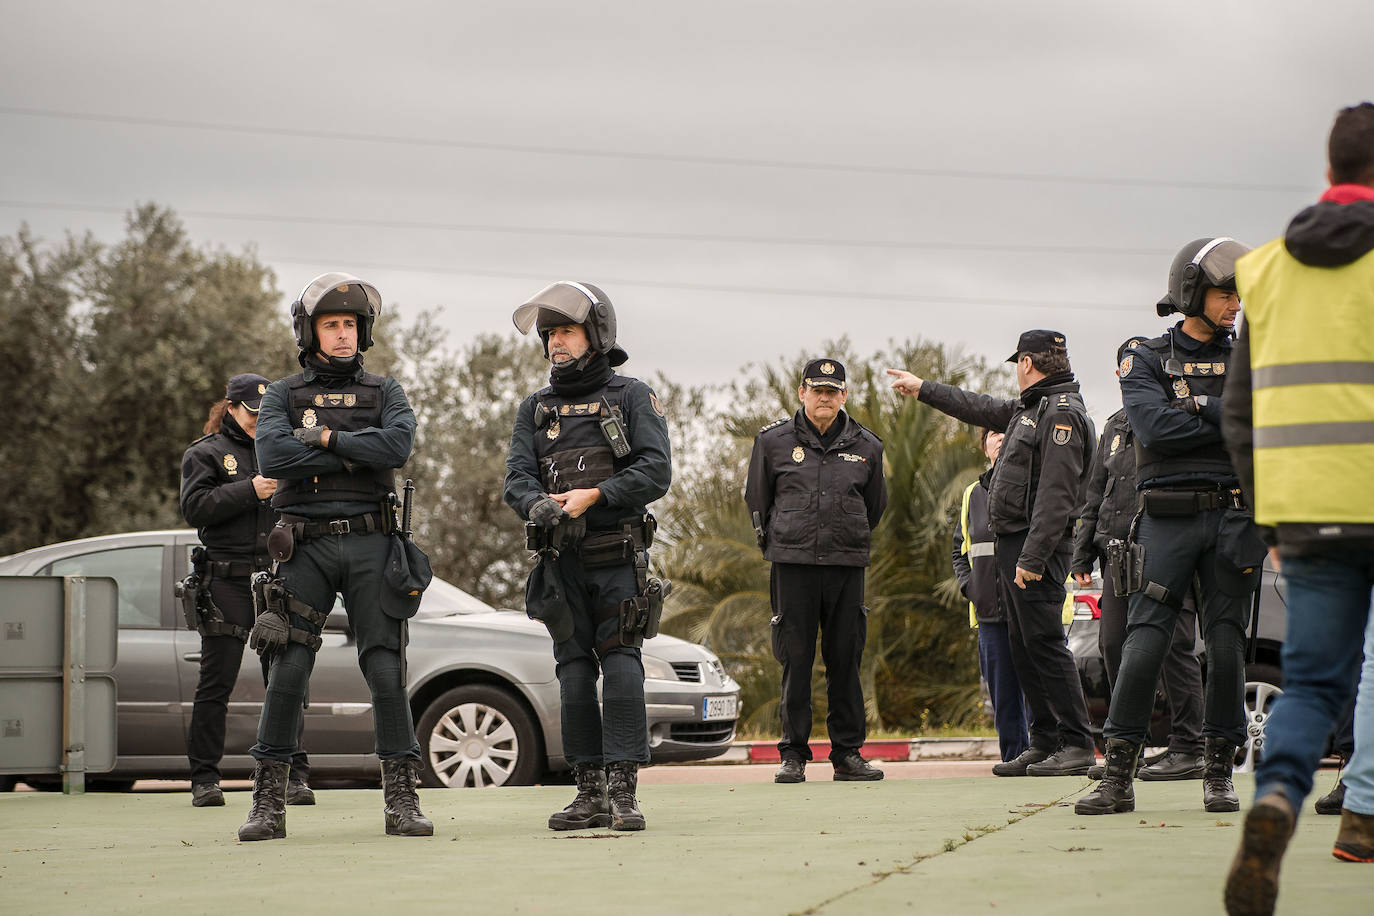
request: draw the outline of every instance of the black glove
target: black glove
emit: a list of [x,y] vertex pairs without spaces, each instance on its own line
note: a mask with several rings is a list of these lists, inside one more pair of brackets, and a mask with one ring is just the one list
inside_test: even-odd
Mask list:
[[544,495],[532,503],[528,511],[528,520],[542,528],[554,528],[567,514],[561,505],[550,497]]
[[322,441],[323,432],[328,427],[315,427],[311,428],[295,428],[292,433],[293,437],[305,445],[317,448],[325,448]]
[[286,618],[275,612],[267,612],[258,616],[250,632],[248,645],[264,658],[268,657],[284,648],[289,640],[289,624]]

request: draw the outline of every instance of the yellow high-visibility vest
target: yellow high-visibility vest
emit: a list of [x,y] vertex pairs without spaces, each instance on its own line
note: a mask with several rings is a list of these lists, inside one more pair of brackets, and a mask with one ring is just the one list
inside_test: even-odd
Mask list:
[[1248,331],[1253,398],[1255,518],[1258,524],[1301,523],[1374,523],[1374,251],[1343,267],[1308,267],[1291,256],[1280,238],[1254,250],[1237,261],[1236,274]]
[[[963,491],[961,510],[961,529],[963,536],[961,551],[964,555],[990,555],[993,551],[993,542],[984,542],[977,545],[973,544],[970,532],[970,501],[973,490],[980,484],[977,480]],[[1061,623],[1066,626],[1073,622],[1074,600],[1072,588],[1072,574],[1066,582],[1067,592],[1065,601],[1061,614]],[[971,628],[978,628],[975,604],[969,601],[969,616]],[[975,545],[979,552],[973,553]]]

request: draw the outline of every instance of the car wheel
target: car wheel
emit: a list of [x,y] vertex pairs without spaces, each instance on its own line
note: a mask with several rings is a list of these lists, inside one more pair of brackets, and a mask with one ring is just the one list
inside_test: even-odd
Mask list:
[[1273,665],[1258,663],[1246,666],[1245,701],[1246,740],[1244,746],[1238,749],[1234,769],[1238,772],[1253,772],[1263,753],[1267,723],[1274,702],[1282,693],[1282,678],[1280,669]]
[[450,690],[434,700],[420,717],[417,729],[423,763],[422,781],[427,786],[457,788],[532,784],[539,771],[542,752],[533,718],[521,701],[506,690],[486,684],[469,684]]

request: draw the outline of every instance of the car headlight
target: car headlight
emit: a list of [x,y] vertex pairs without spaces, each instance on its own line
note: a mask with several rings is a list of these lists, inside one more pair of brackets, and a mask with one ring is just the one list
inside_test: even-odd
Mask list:
[[671,664],[665,660],[648,654],[642,654],[641,656],[646,678],[672,681],[676,681],[677,677]]

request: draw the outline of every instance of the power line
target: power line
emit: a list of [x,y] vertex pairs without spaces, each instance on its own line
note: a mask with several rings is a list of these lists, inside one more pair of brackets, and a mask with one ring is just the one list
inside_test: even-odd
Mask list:
[[606,149],[531,145],[321,130],[81,112],[14,106],[0,106],[0,115],[35,117],[63,120],[256,135],[523,154],[653,162],[673,164],[972,180],[1251,192],[1311,194],[1312,186],[1213,181],[1184,181],[1135,177],[1096,177],[1004,171],[927,168],[770,159],[651,153]]
[[[1051,309],[1138,312],[1143,306],[1136,304],[1051,301],[1042,300],[924,295],[901,293],[867,293],[845,290],[689,283],[624,278],[598,277],[597,284],[612,286],[631,286],[699,292],[717,292],[741,294],[833,299],[839,301],[865,301],[899,303],[916,303],[1015,308],[1033,307]],[[445,274],[498,279],[516,279],[548,282],[552,273],[492,271],[465,267],[404,265],[382,262],[368,262],[334,257],[322,258],[276,257],[263,254],[263,261],[315,265],[344,263],[349,270],[357,268],[418,273]]]
[[[1096,254],[1162,257],[1172,253],[1172,249],[1094,245],[1033,245],[965,242],[838,239],[697,233],[679,233],[452,223],[355,217],[325,217],[216,211],[176,210],[178,215],[187,218],[308,225],[353,226],[393,229],[410,229],[499,234],[594,238],[605,239],[744,244],[783,246],[948,251],[998,252],[1038,254]],[[128,208],[105,205],[71,204],[0,199],[0,208],[53,210],[79,212],[128,213]]]

